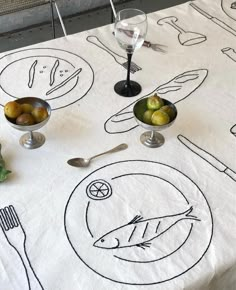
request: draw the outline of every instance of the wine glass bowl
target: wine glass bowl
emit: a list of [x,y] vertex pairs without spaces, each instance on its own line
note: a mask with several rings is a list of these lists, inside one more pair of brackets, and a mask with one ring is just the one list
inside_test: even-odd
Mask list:
[[134,104],[133,111],[134,117],[138,125],[147,130],[149,130],[141,134],[140,139],[141,143],[150,148],[155,148],[159,147],[163,145],[165,141],[165,139],[163,135],[157,132],[157,131],[161,131],[166,129],[171,126],[172,126],[176,119],[177,115],[177,110],[175,105],[169,101],[165,99],[161,99],[164,101],[164,106],[168,105],[169,106],[173,109],[174,114],[169,123],[162,125],[158,125],[148,124],[143,121],[144,112],[147,110],[147,101],[148,97],[140,99],[135,105]]
[[24,148],[29,149],[34,149],[39,147],[43,145],[45,141],[45,137],[42,133],[36,132],[32,132],[39,129],[45,125],[48,121],[50,117],[51,113],[51,108],[49,104],[45,101],[42,99],[34,97],[26,97],[22,98],[19,98],[14,101],[20,104],[29,104],[33,106],[33,108],[42,107],[46,109],[48,114],[48,116],[42,121],[38,123],[31,125],[22,125],[16,124],[14,120],[10,118],[5,115],[5,117],[8,123],[14,128],[18,130],[27,132],[29,132],[23,135],[22,135],[19,141],[19,142]]
[[132,53],[136,50],[142,47],[147,30],[147,26],[146,24],[147,18],[145,13],[140,10],[136,9],[124,9],[119,12],[115,21],[115,36],[120,47],[130,53]]
[[147,31],[147,18],[146,14],[142,11],[137,9],[127,8],[129,9],[124,9],[118,12],[115,21],[115,27],[114,31],[116,39],[120,47],[126,51],[127,55],[127,76],[126,80],[122,80],[115,84],[114,89],[116,93],[122,96],[127,97],[132,97],[138,95],[142,89],[139,83],[130,80],[130,75],[131,59],[133,54],[135,50],[139,49],[143,44]]

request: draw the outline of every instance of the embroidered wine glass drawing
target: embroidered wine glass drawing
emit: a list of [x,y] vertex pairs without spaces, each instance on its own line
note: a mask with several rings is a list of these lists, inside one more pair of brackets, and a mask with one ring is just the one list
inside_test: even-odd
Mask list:
[[166,17],[159,20],[157,22],[158,25],[169,25],[175,29],[179,32],[178,37],[179,43],[184,46],[190,46],[198,44],[207,40],[206,36],[202,34],[196,32],[188,31],[185,30],[176,23],[178,20],[178,18],[174,16],[169,16],[171,17]]

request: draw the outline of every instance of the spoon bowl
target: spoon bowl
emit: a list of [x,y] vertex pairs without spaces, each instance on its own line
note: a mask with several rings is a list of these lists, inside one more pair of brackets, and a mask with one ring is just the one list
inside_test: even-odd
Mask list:
[[68,159],[67,163],[72,166],[77,167],[88,167],[91,161],[91,159],[81,158],[74,158],[69,160]]

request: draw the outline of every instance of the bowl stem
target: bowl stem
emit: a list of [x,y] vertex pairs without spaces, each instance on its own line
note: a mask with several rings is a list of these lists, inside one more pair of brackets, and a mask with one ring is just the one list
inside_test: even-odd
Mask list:
[[22,146],[27,149],[35,149],[42,146],[45,142],[45,138],[44,135],[38,132],[34,132],[30,131],[29,132],[23,135],[20,139],[20,141],[19,141]]
[[155,131],[145,131],[140,137],[140,139],[141,143],[150,148],[156,148],[162,146],[164,144],[165,140],[163,135]]

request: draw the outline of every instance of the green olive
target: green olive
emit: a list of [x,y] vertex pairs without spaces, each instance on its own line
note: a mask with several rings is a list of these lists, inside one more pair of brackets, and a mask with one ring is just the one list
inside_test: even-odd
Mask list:
[[152,125],[150,124],[152,124],[151,117],[152,119],[152,115],[154,111],[155,110],[146,110],[143,115],[143,119],[142,117],[144,123]]
[[155,95],[148,97],[147,102],[147,108],[153,110],[157,110],[161,108],[164,104],[164,102],[156,93]]
[[175,113],[176,114],[174,109],[172,109],[174,108],[168,105],[166,105],[162,107],[161,106],[160,110],[165,112],[169,115],[170,119],[171,122],[175,117]]
[[151,120],[153,125],[159,125],[159,126],[168,124],[170,122],[170,118],[168,114],[166,112],[159,110],[155,111],[152,115],[152,116]]

